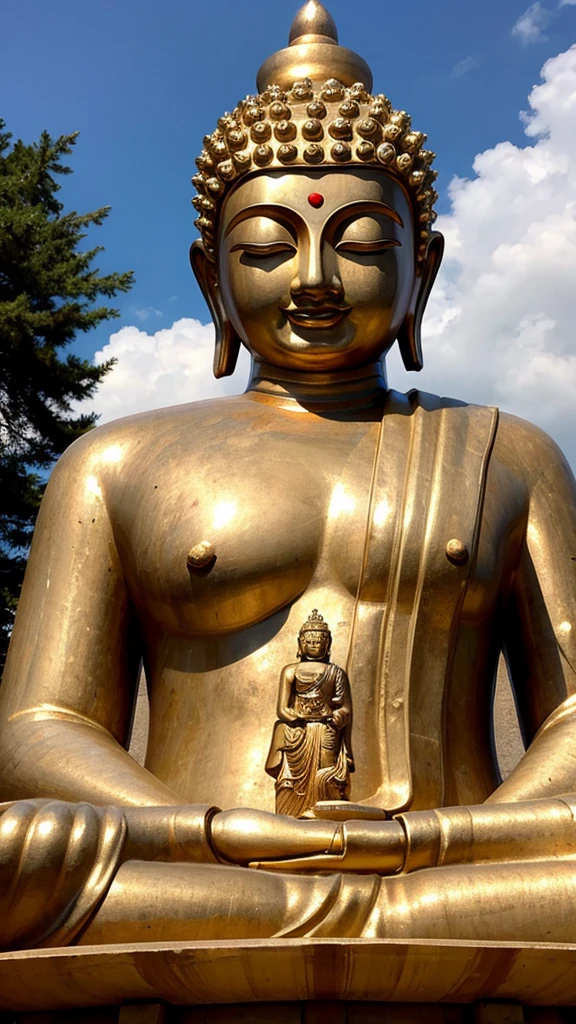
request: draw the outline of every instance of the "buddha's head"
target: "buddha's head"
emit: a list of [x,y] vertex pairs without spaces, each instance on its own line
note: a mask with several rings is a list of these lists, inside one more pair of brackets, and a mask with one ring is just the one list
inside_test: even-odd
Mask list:
[[331,647],[332,639],[329,627],[318,610],[314,609],[309,617],[300,629],[298,640],[298,657],[304,660],[322,661],[328,659]]
[[258,95],[248,97],[220,120],[215,134],[206,137],[193,182],[199,194],[194,198],[202,239],[191,246],[191,262],[216,324],[215,376],[233,373],[241,341],[257,360],[299,372],[326,372],[363,367],[384,356],[397,338],[407,369],[422,369],[420,328],[426,302],[442,258],[443,238],[435,231],[433,153],[423,148],[426,136],[412,129],[409,116],[393,109],[384,95],[371,96],[372,76],[363,59],[338,45],[336,28],[328,12],[313,0],[298,13],[292,26],[289,47],[269,58],[258,72]]

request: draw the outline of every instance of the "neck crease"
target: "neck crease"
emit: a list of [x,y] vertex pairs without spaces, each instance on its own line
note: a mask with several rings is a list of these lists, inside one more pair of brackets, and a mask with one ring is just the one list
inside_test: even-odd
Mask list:
[[300,406],[303,410],[321,413],[381,410],[388,392],[385,366],[379,361],[353,370],[328,373],[308,373],[293,371],[254,360],[246,393],[278,400],[288,408]]

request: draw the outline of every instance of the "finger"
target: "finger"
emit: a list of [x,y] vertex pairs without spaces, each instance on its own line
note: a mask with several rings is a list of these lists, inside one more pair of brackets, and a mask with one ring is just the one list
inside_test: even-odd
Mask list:
[[248,866],[253,869],[275,871],[344,871],[344,855],[319,854],[317,855],[271,860],[251,861]]
[[386,875],[395,874],[399,869],[398,857],[374,854],[372,851],[359,853],[355,850],[354,853],[346,853],[338,855],[324,854],[313,856],[297,857],[273,860],[250,861],[248,867],[259,870],[293,872],[341,872],[368,873]]
[[269,859],[259,858],[250,861],[250,866],[268,870],[303,871],[325,871],[330,870],[343,871],[368,872],[387,875],[399,872],[403,868],[405,853],[405,835],[398,822],[349,821],[343,824],[344,850],[340,852],[332,850],[319,855]]

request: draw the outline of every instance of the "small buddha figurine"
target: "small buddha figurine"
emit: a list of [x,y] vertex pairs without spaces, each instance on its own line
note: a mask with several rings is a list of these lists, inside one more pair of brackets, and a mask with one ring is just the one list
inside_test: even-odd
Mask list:
[[351,747],[352,703],[348,678],[345,671],[329,661],[332,638],[329,627],[315,608],[299,630],[298,645],[298,662],[283,667],[280,678],[277,713],[278,717],[266,766],[267,773],[276,779],[276,813],[300,817],[313,810],[318,801],[341,801],[347,799],[350,773],[354,771]]
[[[536,427],[498,411],[415,391],[400,395],[386,385],[385,355],[396,341],[408,369],[422,367],[421,320],[442,256],[442,238],[434,229],[434,156],[406,113],[372,91],[372,76],[363,59],[338,45],[335,24],[322,6],[313,0],[296,16],[288,46],[264,62],[256,93],[220,119],[198,160],[196,204],[200,234],[190,258],[216,327],[215,374],[231,374],[241,343],[252,353],[252,373],[246,394],[146,413],[104,425],[71,445],[53,472],[40,510],[0,695],[0,944],[5,948],[58,944],[312,936],[576,942],[576,484],[557,446]],[[280,669],[292,660],[293,635],[314,606],[334,625],[334,659],[354,682],[354,797],[368,817],[304,818],[274,813],[274,791],[265,769]],[[527,750],[506,781],[500,779],[492,741],[493,684],[501,651],[505,651]],[[144,768],[127,753],[141,661],[150,696],[150,733]],[[308,724],[285,756],[285,770],[294,773],[296,743],[308,752]],[[347,724],[339,732],[349,755]]]

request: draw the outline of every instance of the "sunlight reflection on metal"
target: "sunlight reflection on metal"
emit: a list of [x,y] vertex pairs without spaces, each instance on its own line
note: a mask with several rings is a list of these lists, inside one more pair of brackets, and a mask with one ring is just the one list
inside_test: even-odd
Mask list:
[[237,503],[233,501],[224,501],[217,503],[214,507],[212,525],[214,529],[221,529],[228,525],[235,517],[237,513]]
[[105,449],[102,454],[102,461],[109,464],[117,463],[121,460],[125,446],[118,444],[113,444]]
[[389,517],[391,512],[391,506],[387,499],[383,499],[376,507],[374,511],[373,521],[375,526],[379,527],[385,524]]
[[103,497],[102,490],[98,482],[97,478],[93,475],[87,476],[85,485],[88,495],[98,498],[101,501]]
[[334,488],[330,502],[328,514],[331,519],[335,518],[344,513],[350,513],[354,511],[356,506],[356,502],[352,495],[346,492],[343,484],[339,482]]

